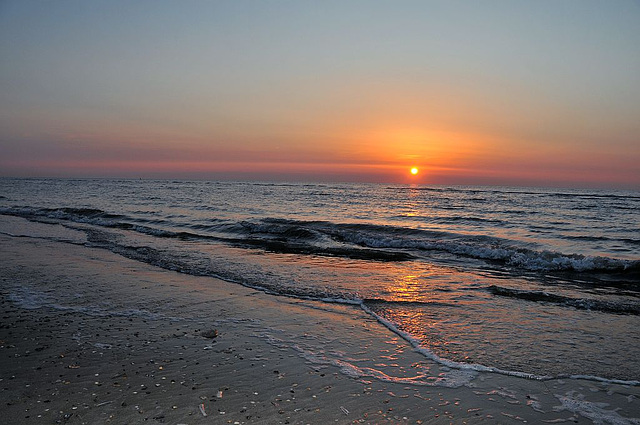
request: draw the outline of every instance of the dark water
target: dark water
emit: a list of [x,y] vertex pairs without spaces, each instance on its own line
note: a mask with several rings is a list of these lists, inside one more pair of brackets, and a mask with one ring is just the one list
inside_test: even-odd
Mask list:
[[424,348],[424,353],[456,367],[489,368],[540,376],[585,375],[631,381],[640,380],[640,193],[627,191],[528,189],[493,187],[435,187],[346,184],[295,184],[110,180],[32,180],[0,179],[0,214],[82,231],[85,237],[78,239],[61,233],[56,239],[100,247],[137,260],[184,273],[215,276],[274,293],[357,304]]

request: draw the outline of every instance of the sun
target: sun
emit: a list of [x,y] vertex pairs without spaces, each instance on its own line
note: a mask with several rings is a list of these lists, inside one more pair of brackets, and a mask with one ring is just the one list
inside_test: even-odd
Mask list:
[[416,167],[412,167],[410,170],[410,173],[413,175],[417,175],[419,171],[420,170]]

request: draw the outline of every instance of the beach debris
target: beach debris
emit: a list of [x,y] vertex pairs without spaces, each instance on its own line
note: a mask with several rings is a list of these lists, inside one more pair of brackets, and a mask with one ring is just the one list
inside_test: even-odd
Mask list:
[[218,390],[216,396],[218,398],[222,398],[223,396],[223,392],[222,390]]
[[348,415],[350,413],[349,410],[342,406],[340,406],[340,408],[345,415]]
[[218,331],[215,329],[210,329],[212,330],[203,331],[201,334],[202,337],[209,339],[215,339],[218,335]]
[[205,406],[203,403],[199,405],[199,409],[202,415],[205,417],[207,416],[207,414],[205,410]]

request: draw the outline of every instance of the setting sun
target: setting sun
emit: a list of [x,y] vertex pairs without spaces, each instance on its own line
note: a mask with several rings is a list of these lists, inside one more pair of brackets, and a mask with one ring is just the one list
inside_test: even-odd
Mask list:
[[413,167],[410,169],[410,173],[413,175],[417,175],[419,171],[417,167]]

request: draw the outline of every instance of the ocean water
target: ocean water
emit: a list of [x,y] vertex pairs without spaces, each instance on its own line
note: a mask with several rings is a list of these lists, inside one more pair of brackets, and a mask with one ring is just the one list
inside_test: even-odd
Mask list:
[[[593,379],[640,381],[640,192],[629,191],[345,184],[295,184],[188,181],[0,179],[0,214],[19,223],[25,219],[50,229],[41,235],[34,226],[27,236],[52,238],[64,242],[102,248],[135,260],[183,273],[220,278],[280,295],[350,304],[369,313],[417,347],[426,356],[454,368],[484,370],[537,378],[575,376]],[[9,234],[22,234],[18,224]]]

